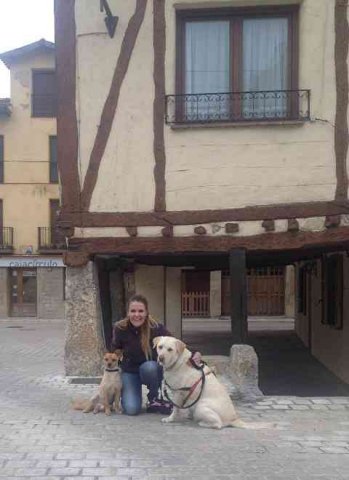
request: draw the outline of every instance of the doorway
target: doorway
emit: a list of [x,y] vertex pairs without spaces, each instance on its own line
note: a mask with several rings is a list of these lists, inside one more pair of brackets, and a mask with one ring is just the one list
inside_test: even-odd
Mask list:
[[[248,304],[248,316],[283,316],[285,313],[285,271],[284,267],[262,267],[258,268],[249,268],[247,272]],[[231,303],[230,294],[230,277],[228,273],[223,272],[222,277],[222,316],[230,316]]]
[[35,269],[14,268],[10,270],[9,280],[10,278],[10,316],[15,317],[35,317],[37,313],[37,273]]

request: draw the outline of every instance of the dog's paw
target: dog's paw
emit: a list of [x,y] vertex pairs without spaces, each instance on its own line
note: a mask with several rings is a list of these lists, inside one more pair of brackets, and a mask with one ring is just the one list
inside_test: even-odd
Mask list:
[[171,423],[173,421],[171,417],[172,416],[167,416],[169,417],[165,417],[161,419],[162,423]]

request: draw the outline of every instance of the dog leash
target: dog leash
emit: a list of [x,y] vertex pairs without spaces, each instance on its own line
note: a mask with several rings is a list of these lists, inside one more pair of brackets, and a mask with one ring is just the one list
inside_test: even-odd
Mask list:
[[[188,387],[182,387],[176,389],[172,387],[164,380],[164,395],[167,400],[174,406],[180,409],[187,409],[192,407],[198,402],[201,397],[204,387],[206,378],[205,377],[210,374],[215,373],[210,370],[205,373],[204,369],[207,364],[203,361],[200,366],[194,361],[192,357],[189,360],[192,366],[197,370],[201,371],[201,376],[192,386]],[[169,396],[166,387],[167,387],[173,392],[180,391],[184,392],[184,391],[188,393],[183,402],[181,406],[177,405]],[[185,406],[186,403],[199,384],[201,381],[201,389],[199,394],[197,398],[189,405]]]

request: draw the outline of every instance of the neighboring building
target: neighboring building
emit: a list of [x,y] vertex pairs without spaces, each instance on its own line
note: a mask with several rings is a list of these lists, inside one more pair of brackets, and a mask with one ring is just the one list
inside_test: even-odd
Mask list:
[[[325,313],[324,323],[313,317],[311,351],[344,380],[349,382],[349,332],[349,309],[344,309],[340,321],[334,323],[333,294],[347,298],[349,237],[347,152],[348,148],[348,0],[212,0],[139,0],[127,1],[68,0],[55,2],[58,91],[58,153],[62,184],[61,228],[69,238],[69,249],[64,258],[67,266],[67,306],[66,373],[93,373],[99,370],[99,354],[110,340],[111,322],[123,315],[125,299],[135,290],[148,296],[153,314],[165,322],[175,335],[181,336],[181,284],[183,271],[207,271],[216,279],[229,272],[233,342],[246,342],[247,269],[279,267],[306,262],[307,275],[314,275],[315,305],[319,300],[319,285],[323,280]],[[333,281],[332,275],[344,271],[344,282]],[[299,314],[296,328],[300,333],[305,323]],[[100,6],[110,6],[107,22]],[[118,17],[116,31],[112,32],[113,15]],[[324,350],[325,341],[331,358]]]
[[62,251],[65,247],[65,239],[56,234],[55,225],[59,202],[56,137],[56,99],[55,50],[54,44],[43,39],[36,42],[8,52],[0,54],[0,58],[10,71],[11,85],[11,99],[0,99],[0,317],[35,316],[39,318],[64,318],[64,265],[62,259]]

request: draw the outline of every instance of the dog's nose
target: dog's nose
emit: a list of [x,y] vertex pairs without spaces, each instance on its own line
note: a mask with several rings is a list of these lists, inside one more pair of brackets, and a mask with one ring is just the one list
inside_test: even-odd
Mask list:
[[162,362],[164,359],[164,355],[159,355],[159,360]]

